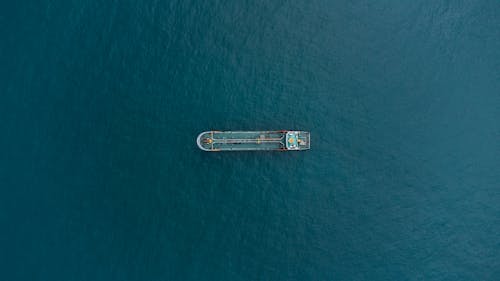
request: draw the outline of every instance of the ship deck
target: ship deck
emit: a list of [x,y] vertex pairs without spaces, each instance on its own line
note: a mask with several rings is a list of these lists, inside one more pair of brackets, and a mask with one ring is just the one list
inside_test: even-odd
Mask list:
[[[207,151],[234,151],[257,150],[291,150],[286,146],[287,131],[208,131],[200,134],[197,139],[197,143],[200,149]],[[295,148],[292,150],[300,150],[309,149],[309,133],[305,132],[297,132],[297,138],[303,140],[303,146]]]

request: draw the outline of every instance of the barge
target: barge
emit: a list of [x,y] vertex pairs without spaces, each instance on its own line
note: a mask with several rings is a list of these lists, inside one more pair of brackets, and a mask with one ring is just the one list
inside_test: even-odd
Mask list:
[[199,148],[205,151],[257,151],[261,150],[276,151],[291,151],[306,150],[310,149],[310,133],[305,131],[277,130],[279,131],[206,131],[199,134],[196,141]]

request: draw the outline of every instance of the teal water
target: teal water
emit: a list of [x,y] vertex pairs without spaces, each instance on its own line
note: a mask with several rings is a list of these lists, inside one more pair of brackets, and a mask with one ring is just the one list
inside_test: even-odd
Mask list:
[[[264,1],[86,1],[43,0],[2,2],[0,12],[0,280],[500,280],[500,3],[496,1]],[[209,153],[200,151],[194,142],[198,133],[209,129],[230,130],[297,129],[311,131],[311,151],[291,153]]]

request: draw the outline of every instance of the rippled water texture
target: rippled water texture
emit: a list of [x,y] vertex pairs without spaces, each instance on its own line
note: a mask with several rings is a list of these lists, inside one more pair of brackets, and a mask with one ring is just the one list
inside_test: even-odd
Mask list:
[[[6,2],[0,5],[0,146],[0,273],[5,280],[500,280],[500,124],[500,2],[494,1],[229,1],[112,1],[41,0]],[[209,153],[199,150],[194,141],[199,132],[207,130],[270,130],[293,129],[311,131],[311,150],[304,152]]]

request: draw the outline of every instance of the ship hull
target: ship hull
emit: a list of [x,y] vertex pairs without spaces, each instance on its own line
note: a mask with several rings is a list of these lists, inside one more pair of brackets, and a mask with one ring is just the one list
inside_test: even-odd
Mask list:
[[280,130],[278,131],[207,131],[199,134],[196,141],[198,146],[201,150],[214,152],[217,151],[281,151],[306,150],[310,148],[310,136],[309,132],[301,131],[296,131]]

